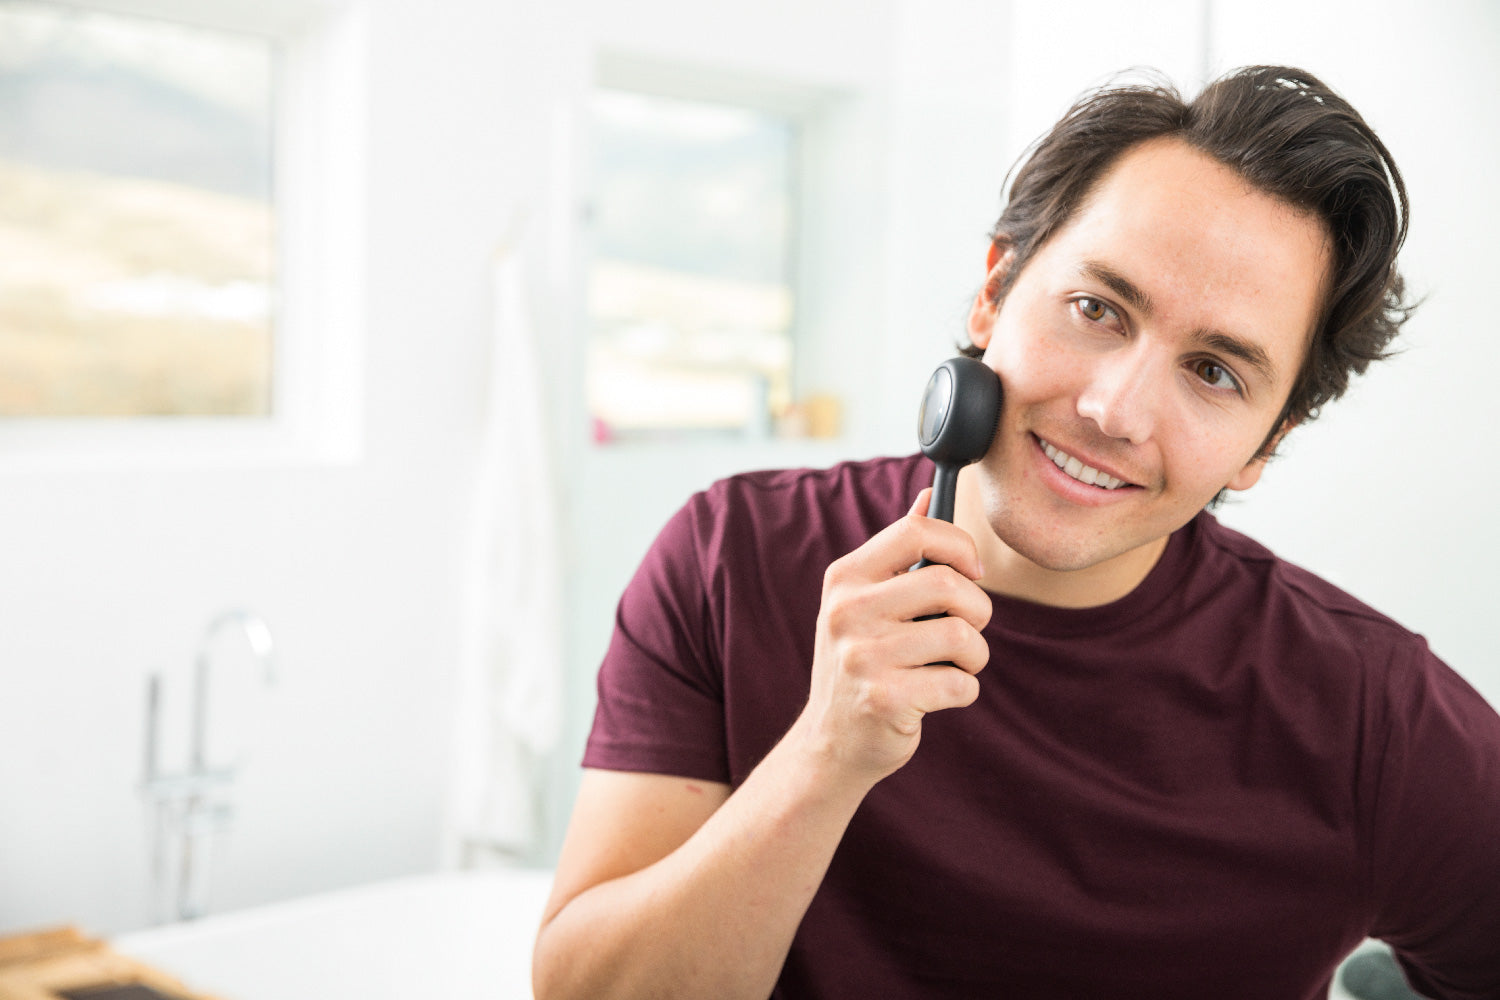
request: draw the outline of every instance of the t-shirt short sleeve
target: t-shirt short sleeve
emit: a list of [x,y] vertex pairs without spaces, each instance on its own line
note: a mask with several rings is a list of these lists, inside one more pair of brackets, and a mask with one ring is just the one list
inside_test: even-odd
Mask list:
[[1426,995],[1447,998],[1500,998],[1500,720],[1480,695],[1421,644],[1411,655],[1395,660],[1385,678],[1386,712],[1377,746],[1380,755],[1373,857],[1375,884],[1380,887],[1374,935],[1391,942],[1414,985]]
[[594,723],[582,760],[585,767],[666,774],[730,783],[725,731],[722,670],[701,560],[705,555],[705,500],[701,494],[680,510],[661,531],[624,593],[617,609],[614,633],[598,675],[598,701]]

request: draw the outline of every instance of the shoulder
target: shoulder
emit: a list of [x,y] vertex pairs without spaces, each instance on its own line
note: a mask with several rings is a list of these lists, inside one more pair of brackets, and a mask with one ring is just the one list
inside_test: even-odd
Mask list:
[[1205,513],[1192,524],[1192,567],[1178,602],[1182,618],[1210,631],[1204,642],[1227,644],[1243,660],[1259,664],[1261,680],[1308,710],[1344,717],[1353,729],[1375,735],[1414,703],[1464,684],[1452,669],[1433,653],[1424,637],[1357,597],[1307,569],[1282,558],[1257,541],[1224,526]]
[[1412,651],[1425,650],[1424,639],[1355,596],[1305,568],[1281,558],[1257,540],[1225,526],[1205,512],[1192,523],[1195,561],[1199,568],[1199,585],[1233,591],[1262,614],[1274,618],[1282,629],[1330,641],[1350,640],[1361,646],[1399,647]]
[[1202,564],[1219,563],[1214,575],[1224,589],[1253,610],[1245,620],[1255,648],[1270,653],[1265,660],[1281,664],[1283,675],[1298,677],[1302,692],[1315,703],[1351,696],[1372,751],[1385,752],[1403,742],[1437,744],[1446,739],[1471,751],[1482,747],[1496,769],[1495,780],[1500,785],[1500,716],[1460,673],[1433,652],[1424,637],[1310,571],[1278,557],[1261,544],[1204,516],[1195,525]]

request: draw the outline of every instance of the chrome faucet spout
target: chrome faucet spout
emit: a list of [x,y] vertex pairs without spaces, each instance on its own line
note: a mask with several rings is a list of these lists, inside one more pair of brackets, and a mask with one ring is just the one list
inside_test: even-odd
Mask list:
[[178,920],[192,919],[206,912],[212,846],[232,822],[230,791],[236,774],[232,766],[211,767],[208,758],[207,734],[210,682],[218,640],[226,630],[238,630],[269,686],[275,679],[275,644],[266,620],[244,609],[231,609],[212,618],[200,640],[194,662],[190,759],[187,769],[163,772],[158,751],[162,680],[158,673],[148,677],[143,793],[150,805],[149,818],[152,846],[153,919],[159,922],[174,913]]
[[267,684],[273,683],[275,678],[274,660],[275,646],[269,627],[263,618],[245,610],[233,609],[222,613],[210,622],[200,641],[195,661],[194,698],[192,733],[191,766],[194,771],[201,773],[207,770],[206,749],[206,734],[210,672],[212,664],[212,649],[214,641],[223,630],[236,627],[244,636],[252,653],[264,670]]

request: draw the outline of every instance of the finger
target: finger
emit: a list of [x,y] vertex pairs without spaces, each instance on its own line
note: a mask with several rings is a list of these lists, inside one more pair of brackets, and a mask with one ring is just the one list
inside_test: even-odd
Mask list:
[[921,559],[951,567],[971,579],[979,579],[983,574],[974,540],[966,531],[950,523],[917,515],[901,518],[875,535],[856,550],[834,564],[858,578],[877,581],[906,572]]
[[930,507],[930,501],[932,493],[932,487],[927,487],[920,491],[909,512],[909,516],[918,516],[925,517]]
[[[819,615],[831,636],[886,636],[914,620],[953,616],[977,633],[990,622],[993,611],[992,598],[982,588],[948,566],[932,565],[915,571],[899,573],[882,580],[868,580],[846,566],[831,567],[825,579],[825,592]],[[896,661],[902,664],[927,661],[919,660]]]
[[840,660],[845,672],[868,678],[891,674],[902,674],[911,668],[946,663],[968,673],[978,673],[988,662],[990,649],[982,634],[961,618],[946,616],[923,621],[907,621],[890,627],[878,635],[868,635],[840,645]]
[[925,517],[910,517],[896,523],[908,525],[914,542],[919,546],[916,552],[916,560],[908,566],[916,565],[924,559],[926,565],[937,564],[949,567],[972,580],[978,580],[984,575],[974,540],[965,530],[949,522]]
[[982,630],[989,622],[993,613],[993,604],[991,596],[974,582],[945,565],[933,564],[913,571],[891,582],[881,595],[883,610],[893,617],[903,621],[939,615],[959,617],[976,630]]
[[950,616],[910,622],[903,639],[904,663],[914,666],[931,666],[941,664],[957,668],[968,674],[978,674],[988,663],[991,649],[982,634],[961,619]]
[[972,673],[947,665],[925,665],[906,670],[896,682],[899,690],[895,695],[923,715],[947,709],[965,707],[977,700],[980,690],[980,681]]

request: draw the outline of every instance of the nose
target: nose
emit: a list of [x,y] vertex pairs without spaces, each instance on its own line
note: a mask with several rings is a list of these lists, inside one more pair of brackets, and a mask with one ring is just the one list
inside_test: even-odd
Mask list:
[[1079,414],[1093,422],[1103,434],[1135,445],[1149,441],[1154,432],[1161,391],[1161,374],[1155,361],[1141,344],[1132,349],[1113,352],[1096,360],[1089,371],[1087,380],[1078,398],[1077,407]]

